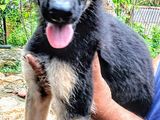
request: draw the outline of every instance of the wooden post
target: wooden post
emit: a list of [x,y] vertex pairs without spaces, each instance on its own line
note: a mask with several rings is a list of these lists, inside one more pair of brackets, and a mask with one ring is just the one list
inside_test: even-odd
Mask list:
[[6,19],[4,15],[2,19],[3,23],[2,21],[3,25],[3,44],[5,44],[6,46],[7,42],[7,34],[6,23]]

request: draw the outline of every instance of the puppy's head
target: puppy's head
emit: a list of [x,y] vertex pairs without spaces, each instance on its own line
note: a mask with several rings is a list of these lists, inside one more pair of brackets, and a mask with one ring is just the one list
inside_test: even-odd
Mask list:
[[73,34],[74,34],[73,25],[78,22],[79,19],[87,7],[90,5],[91,1],[92,0],[38,0],[38,1],[40,8],[41,13],[43,17],[46,21],[47,22],[46,33],[48,40],[50,44],[53,48],[63,48],[69,45],[69,44],[72,40]]

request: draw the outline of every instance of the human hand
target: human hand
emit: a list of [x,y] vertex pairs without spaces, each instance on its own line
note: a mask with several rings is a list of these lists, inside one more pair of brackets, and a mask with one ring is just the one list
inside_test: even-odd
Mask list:
[[102,119],[102,118],[106,111],[106,109],[110,109],[106,107],[110,104],[110,103],[112,100],[111,92],[109,87],[105,80],[103,78],[101,74],[100,64],[99,61],[97,53],[96,52],[92,65],[92,70],[93,86],[93,99],[95,106],[95,114],[93,114],[93,117],[95,120]]
[[113,100],[112,98],[110,89],[108,85],[103,78],[101,74],[101,71],[98,57],[97,52],[96,54],[93,61],[92,65],[92,69],[93,85],[94,89],[93,90],[93,100],[95,104],[95,113],[93,113],[92,118],[94,120],[141,120],[143,119],[133,113],[129,111],[122,107]]

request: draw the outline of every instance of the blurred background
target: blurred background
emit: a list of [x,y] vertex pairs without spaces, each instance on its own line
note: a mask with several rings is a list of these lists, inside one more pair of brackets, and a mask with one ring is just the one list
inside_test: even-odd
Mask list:
[[[120,20],[124,22],[130,26],[143,37],[144,37],[146,44],[147,44],[153,58],[157,56],[160,52],[160,0],[103,0],[106,11],[107,12],[113,15],[118,17]],[[10,48],[12,45],[12,48],[16,48],[16,47],[20,48],[28,41],[35,30],[35,29],[38,22],[38,11],[35,4],[32,0],[0,0],[0,48]],[[0,71],[3,71],[2,68]]]
[[[0,120],[24,120],[24,111],[25,101],[22,97],[26,90],[26,86],[22,75],[21,64],[21,51],[26,42],[30,39],[35,30],[38,23],[38,11],[35,4],[32,0],[0,0]],[[160,53],[160,0],[103,0],[104,5],[106,12],[113,15],[123,22],[127,24],[131,27],[143,37],[150,51],[151,55],[154,60],[154,68],[156,68],[157,64],[156,60],[160,59],[160,56],[158,57]],[[18,94],[21,97],[17,97]],[[52,110],[50,113],[52,114]]]

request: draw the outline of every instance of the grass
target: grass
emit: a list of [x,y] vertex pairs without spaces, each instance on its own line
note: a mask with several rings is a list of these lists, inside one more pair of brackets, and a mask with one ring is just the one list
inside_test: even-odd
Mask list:
[[0,72],[3,73],[9,73],[14,74],[21,73],[22,69],[21,71],[21,62],[20,61],[17,61],[13,62],[9,64],[5,64],[1,67]]

